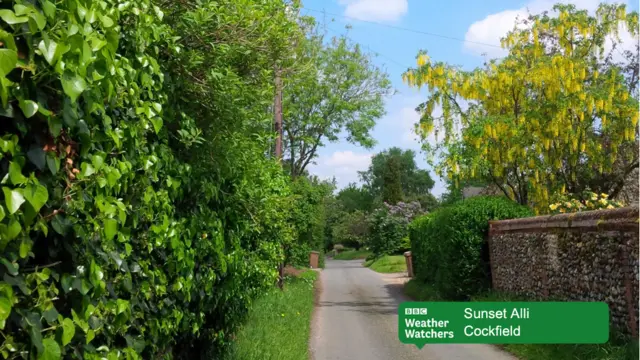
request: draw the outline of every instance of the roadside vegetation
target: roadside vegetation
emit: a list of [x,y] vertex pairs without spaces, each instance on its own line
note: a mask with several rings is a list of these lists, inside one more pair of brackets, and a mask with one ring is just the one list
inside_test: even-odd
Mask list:
[[287,277],[284,291],[273,288],[254,302],[246,320],[236,335],[225,360],[309,360],[308,348],[311,320],[314,304],[314,283],[317,278],[317,272],[310,270],[304,270],[297,275]]
[[380,273],[398,273],[407,272],[406,261],[403,255],[383,255],[383,256],[365,261],[364,264],[365,267],[369,267],[370,269]]
[[368,250],[347,250],[336,254],[333,258],[333,259],[338,260],[346,260],[365,259],[370,256],[372,252]]

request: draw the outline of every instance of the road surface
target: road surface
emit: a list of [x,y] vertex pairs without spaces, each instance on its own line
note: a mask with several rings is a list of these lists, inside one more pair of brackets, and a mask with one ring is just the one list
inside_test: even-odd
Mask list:
[[427,345],[420,351],[415,345],[401,344],[398,338],[397,308],[400,303],[409,300],[402,292],[402,277],[396,274],[380,274],[361,266],[362,260],[345,261],[327,260],[325,269],[320,273],[320,293],[312,322],[310,351],[314,360],[485,360],[515,360],[514,357],[490,345],[451,345],[447,344]]

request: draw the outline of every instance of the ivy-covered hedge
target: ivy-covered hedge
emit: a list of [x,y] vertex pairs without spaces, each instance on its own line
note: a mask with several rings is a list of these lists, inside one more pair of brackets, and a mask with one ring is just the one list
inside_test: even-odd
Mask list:
[[438,295],[445,299],[465,299],[489,288],[491,284],[487,248],[488,221],[525,217],[534,215],[531,210],[504,197],[488,197],[484,196],[471,198],[439,209],[434,212],[416,219],[409,226],[413,266],[416,278],[433,286]]
[[0,174],[2,191],[0,197],[0,352],[4,358],[45,359],[76,358],[90,359],[197,358],[219,353],[246,312],[252,297],[276,281],[276,264],[284,257],[280,246],[296,237],[286,215],[292,208],[288,180],[277,163],[264,156],[270,148],[272,73],[274,53],[286,47],[287,35],[295,26],[282,9],[282,1],[264,0],[258,8],[249,0],[234,1],[170,2],[98,0],[14,0],[0,4]]

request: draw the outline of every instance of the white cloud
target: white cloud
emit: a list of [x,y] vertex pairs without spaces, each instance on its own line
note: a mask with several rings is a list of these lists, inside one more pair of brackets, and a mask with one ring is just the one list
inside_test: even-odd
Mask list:
[[[530,14],[538,14],[544,11],[551,11],[556,2],[575,4],[578,9],[585,9],[592,13],[596,10],[600,2],[612,2],[606,0],[602,1],[598,0],[532,0],[523,7],[518,9],[511,9],[488,15],[483,19],[472,24],[468,29],[465,35],[465,41],[464,48],[475,55],[480,55],[485,54],[490,58],[497,58],[505,56],[508,52],[500,47],[500,39],[513,29],[516,24],[517,20],[526,18]],[[625,29],[620,35],[624,49],[631,48],[633,45],[632,37]],[[498,47],[485,46],[481,44],[486,44],[493,45]]]
[[359,182],[358,171],[363,171],[367,170],[371,162],[372,153],[357,153],[348,151],[336,151],[329,155],[320,155],[317,161],[310,169],[312,173],[324,179],[330,179],[335,176],[337,182],[338,188],[344,187],[353,182]]
[[342,5],[346,5],[345,12],[346,16],[362,20],[375,21],[395,21],[400,19],[408,10],[408,4],[407,0],[338,0]]

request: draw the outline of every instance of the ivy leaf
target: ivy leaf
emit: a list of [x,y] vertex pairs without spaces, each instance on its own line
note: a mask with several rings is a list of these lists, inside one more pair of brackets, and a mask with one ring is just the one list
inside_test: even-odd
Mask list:
[[19,268],[18,264],[10,262],[6,259],[4,258],[0,258],[0,262],[6,267],[7,271],[10,275],[14,276],[18,275],[18,272]]
[[43,40],[39,42],[38,48],[49,64],[53,65],[57,59],[57,52],[56,52],[58,44],[54,41],[50,39],[46,42]]
[[29,254],[33,245],[32,241],[28,240],[23,240],[20,245],[19,250],[19,254],[22,259],[26,258]]
[[34,208],[35,212],[39,212],[42,207],[47,202],[48,198],[48,193],[47,188],[39,184],[37,185],[30,184],[23,190],[23,194],[26,199],[31,205]]
[[20,207],[25,201],[23,195],[17,190],[12,190],[8,188],[4,187],[2,189],[5,197],[5,201],[9,214],[14,214]]
[[80,95],[85,90],[87,86],[85,80],[77,74],[73,74],[69,72],[65,72],[62,78],[62,83],[63,89],[66,95],[69,96],[72,102],[75,102]]
[[38,355],[38,360],[57,360],[61,359],[61,351],[59,346],[57,342],[52,338],[47,338],[42,341],[43,350]]
[[108,218],[104,220],[104,228],[105,236],[106,240],[112,240],[116,234],[117,232],[117,225],[118,225],[116,220]]
[[9,167],[9,177],[13,185],[19,185],[24,183],[28,180],[27,179],[22,173],[21,166],[16,162],[11,161]]
[[38,110],[39,107],[37,103],[31,100],[22,100],[19,102],[19,106],[23,113],[26,118],[30,118],[36,114]]
[[16,15],[13,11],[6,9],[2,9],[4,10],[0,10],[0,19],[1,17],[6,23],[11,25],[16,24],[28,22],[28,17],[26,16],[16,16]]
[[6,75],[13,70],[16,66],[18,58],[15,50],[8,49],[0,49],[0,71],[4,77]]
[[46,16],[52,19],[56,16],[55,15],[56,8],[55,4],[47,0],[43,2],[43,10]]
[[114,25],[114,21],[109,17],[105,15],[106,16],[101,16],[100,19],[104,28],[109,28],[113,26]]
[[47,321],[50,324],[54,323],[56,321],[59,314],[56,309],[56,308],[52,306],[50,309],[46,310],[43,314],[43,316]]
[[41,147],[35,146],[34,146],[27,152],[27,156],[30,161],[40,170],[44,169],[45,163],[45,155],[46,155],[44,151]]
[[4,322],[9,316],[11,312],[12,306],[12,304],[10,300],[3,296],[0,296],[0,322],[2,322],[2,326],[0,326],[0,329],[4,329]]
[[71,319],[67,318],[65,318],[62,324],[63,331],[62,334],[62,345],[65,346],[71,341],[75,334],[75,325]]
[[6,227],[5,240],[12,240],[16,238],[18,236],[22,229],[20,222],[15,219],[11,219],[7,228]]
[[86,177],[90,176],[95,173],[95,171],[92,165],[87,163],[83,163],[81,166],[81,173],[82,177]]
[[163,120],[161,118],[157,117],[153,118],[151,120],[152,123],[156,134],[161,130],[163,124]]

